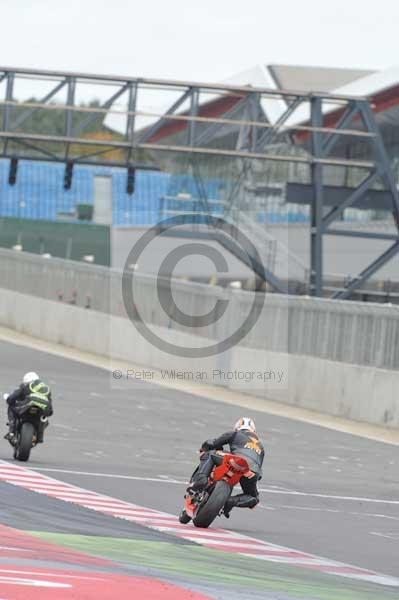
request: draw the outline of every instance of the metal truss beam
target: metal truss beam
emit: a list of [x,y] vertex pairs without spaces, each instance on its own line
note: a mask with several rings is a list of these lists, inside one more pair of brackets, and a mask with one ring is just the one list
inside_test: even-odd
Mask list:
[[237,151],[244,150],[249,151],[249,149],[253,147],[252,143],[255,128],[253,124],[257,122],[257,118],[259,114],[258,106],[254,107],[254,95],[252,94],[247,97],[245,105],[243,107],[244,116],[243,123],[239,127],[237,139],[235,147]]
[[367,267],[356,277],[351,280],[344,290],[335,293],[331,298],[338,299],[344,299],[349,297],[353,291],[357,289],[375,273],[380,269],[399,252],[399,239],[393,244],[389,248]]
[[[210,141],[216,137],[217,135],[226,125],[225,123],[213,123],[206,127],[201,133],[197,135],[196,139],[197,145],[206,145]],[[247,102],[247,98],[245,97],[238,102],[235,106],[224,114],[224,118],[234,121],[234,117],[241,112],[242,112]]]
[[398,234],[391,234],[383,233],[368,231],[362,231],[343,229],[333,229],[329,228],[323,231],[325,235],[329,235],[358,238],[369,239],[392,241],[398,240]]
[[184,103],[192,94],[192,88],[189,88],[175,101],[161,118],[155,123],[147,129],[146,128],[138,138],[138,143],[144,143],[151,139],[161,128],[167,122],[167,116],[173,115]]
[[137,84],[133,83],[129,83],[128,86],[129,93],[128,100],[128,115],[126,123],[125,140],[130,146],[128,153],[128,164],[132,163],[131,162],[132,151],[134,143],[135,125],[135,115],[137,100]]
[[[98,161],[86,160],[91,156],[95,156],[95,153],[86,156],[86,155],[81,156],[78,161],[75,157],[73,161],[75,164],[91,166],[95,165],[98,166],[104,166],[105,164],[108,166],[122,169],[126,169],[126,162],[116,160]],[[45,161],[46,163],[50,162],[59,164],[61,160],[57,157],[55,158],[50,154],[41,156],[36,155],[30,158],[29,161],[37,162],[41,162]],[[158,171],[161,169],[156,165],[149,165],[147,162],[135,161],[133,167],[138,170]],[[22,144],[25,145],[25,142],[17,142]],[[20,160],[28,160],[24,158],[20,158]]]
[[[0,68],[0,77],[7,80],[5,97],[0,102],[3,107],[3,118],[0,130],[0,136],[6,141],[3,145],[3,156],[9,156],[8,147],[10,141],[17,142],[23,138],[27,143],[59,145],[63,150],[58,154],[61,161],[75,159],[70,154],[71,147],[78,145],[94,146],[94,151],[89,154],[99,156],[101,141],[97,136],[91,136],[90,127],[95,120],[114,114],[125,116],[127,122],[126,135],[110,140],[109,147],[121,150],[128,164],[135,150],[206,153],[257,159],[311,163],[317,159],[326,163],[350,167],[369,168],[371,164],[366,161],[351,161],[344,159],[275,155],[259,150],[268,145],[276,133],[284,127],[289,132],[300,131],[312,133],[312,126],[304,124],[287,125],[286,121],[298,103],[310,101],[311,97],[307,94],[261,88],[142,79],[23,69],[12,69]],[[24,132],[22,127],[33,113],[43,109],[65,116],[64,135],[54,135],[54,130],[41,132],[41,137],[33,135],[28,129]],[[13,81],[23,77],[25,86],[30,77],[36,83],[41,81],[48,87],[48,82],[54,82],[53,89],[43,95],[39,101],[21,102],[13,95]],[[162,100],[166,93],[180,94],[178,98],[166,112],[157,114],[137,105],[137,97],[145,98],[147,91],[158,92]],[[81,85],[87,89],[88,84],[101,87],[102,92],[111,86],[118,89],[98,107],[77,105],[76,100]],[[236,150],[218,149],[212,147],[213,136],[226,126],[242,133],[241,140]],[[263,111],[262,102],[265,98],[278,100],[283,97],[292,102],[290,107],[275,125],[269,122]],[[176,131],[187,133],[167,144],[154,140],[155,135],[172,122]],[[144,129],[137,129],[137,117],[155,118],[155,123]],[[347,104],[351,97],[324,95],[323,99],[328,102]],[[363,138],[373,134],[340,128],[338,136],[352,135]],[[65,85],[67,89],[67,98],[65,103],[50,102]],[[126,91],[130,96],[123,109],[115,109],[115,103]],[[14,107],[24,111],[11,124],[10,115]],[[235,118],[247,106],[246,119]],[[183,111],[183,103],[191,97],[189,110]],[[320,128],[326,133],[336,132],[335,128]],[[198,103],[200,98],[205,98],[203,106]],[[162,135],[167,137],[167,126]],[[97,94],[93,86],[93,98]],[[222,110],[225,102],[227,110]],[[28,154],[20,158],[30,158]],[[216,102],[216,113],[213,107]]]
[[[379,129],[368,101],[362,100],[351,101],[337,122],[336,131],[326,135],[321,131],[322,121],[322,99],[317,97],[312,100],[312,153],[316,160],[312,167],[313,199],[311,205],[311,270],[310,289],[312,294],[318,296],[323,295],[323,235],[333,235],[376,240],[395,241],[392,246],[363,270],[360,274],[349,281],[345,289],[334,294],[333,298],[348,298],[353,291],[362,285],[397,253],[399,248],[399,198],[395,180]],[[366,131],[372,134],[368,139],[374,164],[359,185],[346,198],[324,215],[323,196],[323,164],[320,159],[326,159],[333,149],[339,137],[339,127],[346,128],[353,121],[356,116],[363,122]],[[388,234],[375,232],[332,228],[329,226],[343,214],[344,210],[356,202],[358,207],[361,199],[366,197],[367,192],[378,180],[382,181],[390,194],[392,202],[392,211],[397,229],[397,234]]]
[[[121,96],[129,89],[129,85],[127,84],[123,86],[105,102],[99,107],[99,111],[109,110],[116,100]],[[88,114],[88,116],[78,126],[74,127],[74,134],[77,135],[89,127],[102,113],[97,111],[92,114]],[[96,109],[93,110],[96,111]]]
[[191,148],[195,146],[196,132],[196,123],[195,118],[197,117],[199,109],[199,91],[197,88],[193,88],[191,92],[190,105],[190,115],[191,119],[188,123],[187,132],[187,143]]
[[[15,130],[19,127],[29,118],[37,111],[41,109],[39,105],[38,107],[29,109],[23,112],[15,121],[10,124],[10,129]],[[40,100],[39,100],[38,104],[41,105],[47,103],[51,99],[66,85],[67,81],[63,80],[57,85],[45,96]]]
[[[313,193],[311,205],[311,251],[310,290],[313,295],[323,295],[323,235],[347,235],[395,242],[391,248],[351,281],[340,297],[349,296],[359,280],[363,283],[396,253],[396,245],[399,241],[399,199],[395,178],[370,104],[367,98],[321,93],[311,93],[255,87],[124,77],[0,67],[0,81],[5,81],[5,91],[1,99],[0,144],[2,156],[33,160],[73,161],[85,164],[98,164],[153,169],[162,153],[178,153],[189,158],[201,197],[206,196],[196,163],[198,157],[222,156],[243,161],[248,173],[253,160],[301,164],[310,169]],[[342,230],[330,226],[351,205],[358,206],[378,180],[382,182],[392,201],[392,210],[398,235]],[[325,171],[327,166],[364,170],[364,175],[359,185],[342,201],[326,213],[324,203]],[[40,101],[22,102],[14,96],[15,82],[24,79],[25,88],[30,79],[36,83],[42,81],[49,90],[49,82],[53,83],[52,91],[39,94]],[[354,138],[369,146],[371,159],[364,160],[332,155],[337,144]],[[36,134],[24,127],[32,115],[41,110],[54,112],[58,127]],[[178,96],[168,110],[155,112],[143,105],[148,91],[152,101],[153,94],[159,93],[158,105],[162,105],[166,94]],[[285,102],[288,108],[273,124],[263,110],[265,99]],[[93,99],[100,88],[101,106],[79,105],[76,99],[80,97],[81,86],[93,90]],[[113,113],[126,118],[126,125],[122,132],[114,135],[103,123]],[[300,104],[310,106],[310,123],[292,121],[293,114]],[[275,151],[273,145],[277,137],[285,143],[300,146],[302,152]],[[216,147],[215,140],[226,133],[237,136],[223,147]],[[326,109],[332,108],[337,124],[328,127],[324,125]],[[52,102],[57,93],[66,86],[66,101],[60,104]],[[141,117],[153,119],[151,126],[139,128]],[[90,132],[91,125],[101,118],[101,131]],[[122,109],[115,107],[115,101],[127,94]],[[17,117],[12,123],[13,110]],[[241,174],[237,181],[241,184]]]
[[[311,168],[313,188],[313,196],[311,206],[311,232],[310,289],[311,295],[322,296],[323,278],[323,216],[323,165],[315,161]],[[312,130],[312,151],[314,156],[318,157],[322,156],[322,136],[319,130],[322,124],[323,119],[322,110],[322,100],[316,96],[311,103],[311,120],[312,126],[317,129]]]
[[269,144],[272,143],[276,135],[278,135],[279,129],[303,102],[305,100],[300,97],[294,99],[283,114],[279,118],[276,122],[271,129],[264,131],[257,142],[256,147],[257,152]]
[[[267,119],[263,110],[260,102],[261,98],[258,93],[254,93],[253,98],[251,98],[251,117],[254,122],[259,122],[263,117],[267,122]],[[252,125],[251,128],[250,137],[251,151],[255,151],[257,145],[259,134],[258,127]]]
[[341,204],[331,210],[323,219],[323,228],[325,229],[335,220],[342,215],[344,210],[352,205],[367,192],[368,189],[377,181],[380,176],[379,170],[373,171],[367,175],[363,181],[359,185]]
[[117,75],[92,74],[77,72],[50,70],[17,68],[0,66],[0,73],[6,74],[12,73],[20,77],[42,78],[44,80],[63,78],[73,78],[78,81],[85,83],[90,82],[97,82],[110,85],[129,82],[136,83],[143,86],[169,87],[178,89],[198,87],[211,93],[217,93],[219,92],[240,95],[245,95],[251,92],[259,92],[279,99],[287,97],[291,98],[301,96],[309,98],[312,97],[320,97],[336,105],[338,101],[345,104],[351,100],[359,100],[358,96],[319,92],[306,93],[300,90],[276,89],[254,86],[245,86],[200,82],[184,82],[177,80],[172,80],[141,78]]
[[361,113],[363,121],[368,131],[369,131],[373,134],[372,142],[377,161],[381,166],[381,176],[387,188],[390,192],[392,196],[393,212],[394,219],[399,233],[399,196],[397,187],[393,172],[390,166],[389,159],[381,136],[376,123],[371,107],[369,103],[363,103]]
[[[14,73],[8,73],[6,80],[6,89],[5,98],[6,102],[3,111],[3,129],[6,131],[10,129],[10,109],[11,111],[10,105],[6,103],[8,102],[12,101],[13,96],[14,78]],[[7,135],[4,142],[3,155],[7,156],[8,139]]]
[[59,157],[54,153],[46,149],[42,148],[39,147],[25,140],[14,140],[14,142],[33,151],[39,155],[43,155],[42,159],[38,158],[37,160],[45,160],[44,156],[45,157],[49,158],[58,162],[60,162]]
[[65,137],[68,141],[66,142],[65,151],[65,161],[67,161],[69,157],[69,151],[72,137],[73,133],[73,112],[71,109],[74,105],[75,100],[76,82],[75,78],[69,78],[67,81],[67,99],[66,103],[68,108],[65,112]]
[[[318,158],[310,156],[302,156],[275,154],[255,153],[250,151],[238,150],[218,149],[206,147],[191,147],[184,145],[174,144],[176,145],[151,143],[136,143],[133,148],[138,149],[166,152],[212,155],[265,160],[280,162],[299,163],[310,165],[316,163],[326,165],[369,169],[375,165],[372,161],[336,159],[334,158]],[[74,144],[92,147],[106,147],[112,149],[130,150],[130,144],[123,141],[119,141],[83,138],[71,138],[67,136],[58,136],[13,132],[4,132],[0,131],[0,138],[10,138],[14,141],[23,140],[33,141],[46,143],[49,142],[63,144]],[[63,162],[64,160],[61,156],[59,161]]]
[[[347,128],[351,123],[356,115],[359,111],[358,102],[351,101],[339,120],[335,127],[338,131]],[[327,136],[323,143],[323,154],[326,155],[330,154],[339,139],[339,134],[333,132]]]

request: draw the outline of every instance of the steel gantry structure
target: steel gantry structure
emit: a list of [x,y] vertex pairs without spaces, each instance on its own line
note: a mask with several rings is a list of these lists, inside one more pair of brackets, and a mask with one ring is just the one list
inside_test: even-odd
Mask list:
[[[311,221],[310,294],[317,296],[323,295],[323,239],[325,235],[354,236],[393,242],[389,248],[335,294],[336,299],[348,297],[399,251],[399,199],[395,179],[371,105],[367,98],[321,93],[305,93],[293,90],[277,90],[247,86],[186,82],[0,67],[0,156],[11,159],[14,182],[18,159],[66,162],[71,177],[73,164],[105,165],[135,169],[157,169],[157,158],[165,153],[188,156],[192,159],[219,156],[246,161],[271,161],[300,164],[308,168],[312,191],[310,206]],[[396,234],[389,234],[334,228],[333,223],[351,205],[359,206],[366,193],[378,183],[388,193],[396,229]],[[328,210],[324,203],[325,173],[330,168],[353,169],[363,174],[357,186],[352,188],[347,197]],[[345,141],[356,139],[369,149],[366,158],[349,158],[336,151]],[[264,278],[280,291],[286,287],[264,272]],[[111,117],[124,123],[115,130],[106,126]],[[269,108],[272,102],[278,105],[279,115],[271,119]],[[38,132],[33,123],[38,115],[46,115]],[[99,100],[94,104],[87,101],[88,96]],[[39,85],[42,90],[38,98],[34,95]]]

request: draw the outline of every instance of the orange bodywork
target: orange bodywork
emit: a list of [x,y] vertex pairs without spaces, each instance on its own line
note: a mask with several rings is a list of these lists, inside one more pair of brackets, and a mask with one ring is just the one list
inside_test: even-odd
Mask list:
[[253,474],[249,469],[247,461],[241,456],[229,454],[223,454],[223,462],[213,470],[211,477],[213,481],[225,480],[232,487],[239,483],[240,480],[243,476],[251,478]]

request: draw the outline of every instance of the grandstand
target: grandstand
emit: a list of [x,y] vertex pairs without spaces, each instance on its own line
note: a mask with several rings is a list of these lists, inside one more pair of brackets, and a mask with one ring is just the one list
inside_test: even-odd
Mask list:
[[[174,175],[163,172],[149,171],[137,172],[135,190],[133,195],[126,194],[126,172],[121,169],[106,167],[77,166],[74,172],[73,184],[70,190],[63,190],[64,167],[60,164],[46,163],[25,160],[20,163],[17,183],[13,186],[7,185],[9,161],[4,159],[0,163],[0,216],[49,220],[74,219],[76,205],[83,204],[94,205],[94,180],[96,176],[109,177],[112,181],[112,224],[119,227],[128,226],[144,226],[156,224],[159,218],[163,214],[166,200],[170,197],[170,211],[177,205],[184,211],[197,210],[199,194],[194,177],[186,175]],[[293,202],[285,202],[283,186],[270,187],[262,205],[257,212],[257,221],[264,224],[309,222],[309,207]],[[223,179],[215,179],[205,182],[206,191],[213,214],[221,214],[221,208],[212,207],[212,200],[220,202],[224,200]],[[361,221],[374,220],[379,216],[377,211],[348,208],[345,212],[343,220],[350,221]]]
[[7,185],[9,161],[3,159],[0,163],[0,216],[48,220],[75,219],[75,207],[80,204],[94,204],[94,181],[96,176],[109,177],[112,181],[112,224],[119,226],[150,225],[155,223],[159,217],[160,200],[167,192],[170,178],[168,174],[157,172],[137,172],[135,193],[131,196],[126,193],[126,172],[121,169],[102,167],[77,166],[74,172],[71,190],[63,190],[64,167],[60,164],[21,161],[16,184],[12,186]]
[[[137,171],[134,195],[126,194],[126,170],[108,167],[77,166],[74,172],[71,190],[63,190],[64,167],[60,164],[38,162],[25,160],[20,163],[17,182],[12,186],[7,185],[9,169],[9,160],[0,160],[0,216],[49,220],[72,219],[77,205],[82,204],[94,205],[94,180],[96,176],[109,177],[112,181],[112,225],[117,226],[143,226],[156,224],[162,212],[167,198],[171,198],[171,210],[176,202],[183,211],[196,210],[198,203],[198,190],[194,177],[187,175],[174,175],[165,172],[149,171]],[[285,202],[280,190],[276,189],[268,195],[266,205],[258,214],[258,221],[262,223],[289,222],[303,222],[309,219],[309,209]],[[205,183],[208,200],[224,201],[223,191],[224,179],[212,178]],[[212,210],[212,214],[221,214],[220,206]],[[351,217],[361,219],[361,214],[356,214]],[[178,200],[179,193],[182,197]]]

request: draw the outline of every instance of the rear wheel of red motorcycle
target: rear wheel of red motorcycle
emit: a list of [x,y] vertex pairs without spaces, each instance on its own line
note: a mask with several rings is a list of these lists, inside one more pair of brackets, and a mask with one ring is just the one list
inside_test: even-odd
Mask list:
[[205,505],[199,508],[198,512],[193,520],[193,524],[197,527],[204,528],[208,527],[220,513],[231,494],[232,490],[231,486],[224,481],[218,481],[215,486],[214,489]]

